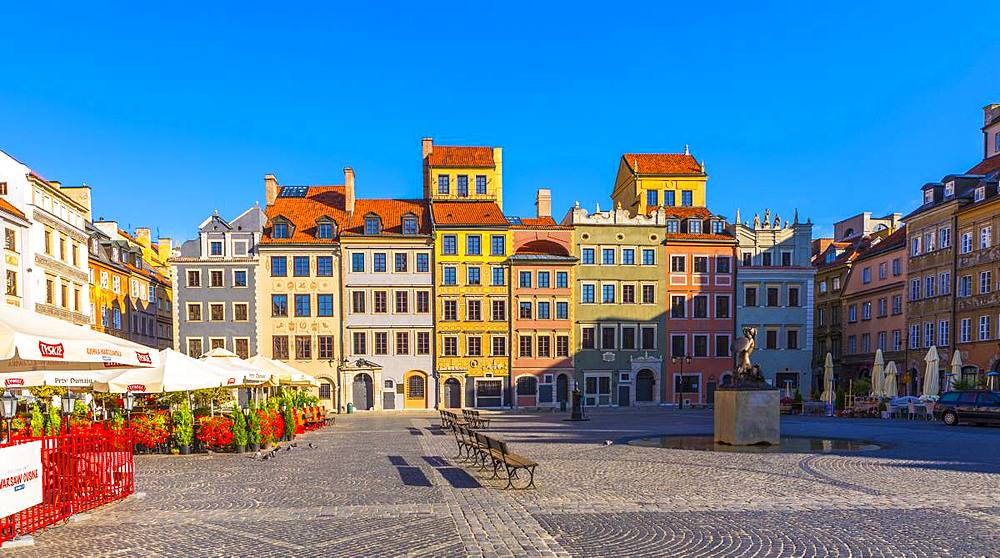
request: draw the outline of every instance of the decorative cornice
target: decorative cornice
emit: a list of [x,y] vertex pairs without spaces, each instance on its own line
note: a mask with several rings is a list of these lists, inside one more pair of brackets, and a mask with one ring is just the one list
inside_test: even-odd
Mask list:
[[38,222],[51,227],[70,236],[75,240],[84,244],[88,243],[89,239],[86,233],[78,229],[67,224],[63,221],[52,216],[44,210],[36,206],[33,212],[33,219]]
[[43,254],[35,253],[35,263],[40,266],[56,272],[68,278],[74,279],[85,283],[89,283],[89,276],[88,272],[80,270],[53,258]]

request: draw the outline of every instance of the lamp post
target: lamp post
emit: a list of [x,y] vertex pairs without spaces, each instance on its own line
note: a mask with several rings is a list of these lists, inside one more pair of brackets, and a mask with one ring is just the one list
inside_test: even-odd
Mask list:
[[123,405],[126,412],[126,425],[130,430],[131,426],[130,416],[134,405],[135,395],[130,391],[126,391],[123,397]]
[[72,391],[68,391],[66,395],[61,398],[61,408],[65,425],[65,433],[70,434],[71,430],[70,417],[74,409],[76,398]]
[[680,365],[679,375],[675,384],[678,401],[678,408],[683,410],[683,385],[684,365],[692,363],[692,358],[686,355],[682,357],[675,356],[670,358],[672,363]]
[[18,398],[8,389],[0,399],[2,403],[0,410],[6,423],[6,437],[5,441],[9,443],[12,436],[12,421],[17,412]]

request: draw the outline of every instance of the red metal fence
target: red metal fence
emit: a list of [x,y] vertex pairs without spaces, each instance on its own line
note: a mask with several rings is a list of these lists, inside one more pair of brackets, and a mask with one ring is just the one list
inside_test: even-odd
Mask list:
[[15,438],[9,445],[16,445],[34,441],[42,441],[41,453],[43,494],[42,503],[0,520],[0,543],[18,535],[29,534],[77,514],[123,498],[134,492],[134,464],[131,435],[128,430],[114,431],[96,425],[91,428],[61,435],[36,438]]

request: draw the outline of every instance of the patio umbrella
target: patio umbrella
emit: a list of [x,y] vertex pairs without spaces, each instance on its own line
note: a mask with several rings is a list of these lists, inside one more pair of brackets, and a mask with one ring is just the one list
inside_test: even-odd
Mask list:
[[890,361],[887,366],[882,396],[890,398],[894,398],[898,396],[897,383],[897,368],[894,361]]
[[881,397],[883,393],[884,381],[884,357],[881,349],[877,349],[875,355],[874,361],[871,373],[871,395],[874,397]]
[[260,368],[264,372],[271,374],[273,379],[277,379],[278,383],[282,385],[305,386],[312,386],[319,387],[319,382],[313,376],[306,374],[283,362],[267,358],[262,355],[258,354],[246,360],[247,363]]
[[932,345],[925,356],[924,360],[926,364],[925,369],[922,393],[923,397],[937,396],[940,390],[939,385],[938,373],[939,367],[939,356],[935,346]]
[[833,374],[833,361],[831,352],[827,352],[824,365],[824,375],[823,380],[824,388],[821,397],[822,401],[833,405],[835,401],[835,394],[833,388],[833,383],[834,379]]
[[269,381],[272,376],[260,368],[240,358],[233,352],[220,348],[215,348],[201,356],[200,360],[210,363],[224,372],[224,385],[228,387],[234,387],[246,385],[257,386]]
[[23,388],[45,386],[76,388],[88,388],[98,382],[105,382],[128,369],[109,369],[107,370],[48,370],[28,371],[4,374],[0,374],[0,387]]
[[961,377],[963,364],[961,358],[960,351],[956,350],[955,349],[951,363],[951,375],[948,387],[948,391],[954,390],[956,384]]
[[51,370],[105,370],[116,366],[139,367],[156,366],[158,355],[154,349],[122,339],[94,331],[87,326],[77,325],[8,305],[0,305],[0,365],[0,378],[13,372]]
[[137,368],[122,372],[106,382],[95,383],[94,388],[98,391],[114,393],[132,392],[137,393],[154,393],[190,391],[224,386],[223,373],[211,364],[194,358],[168,348],[160,352],[159,365],[152,368]]
[[996,389],[995,385],[999,376],[1000,378],[1000,372],[995,371],[991,371],[986,374],[989,389],[994,390]]

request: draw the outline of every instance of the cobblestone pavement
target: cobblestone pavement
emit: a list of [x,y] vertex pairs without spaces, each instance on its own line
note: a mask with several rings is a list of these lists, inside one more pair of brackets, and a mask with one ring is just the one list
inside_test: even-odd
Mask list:
[[137,495],[36,535],[36,546],[0,553],[3,557],[116,556],[712,556],[1000,556],[1000,428],[946,427],[937,423],[792,417],[783,418],[783,434],[863,439],[883,445],[879,451],[838,455],[717,453],[631,446],[627,439],[652,434],[695,434],[711,432],[710,411],[648,409],[593,413],[589,422],[571,423],[558,414],[504,413],[494,418],[492,432],[512,443],[516,451],[540,461],[536,490],[512,491],[455,461],[455,438],[436,429],[436,413],[360,414],[339,417],[336,426],[300,437],[298,447],[264,463],[233,454],[137,457]]

